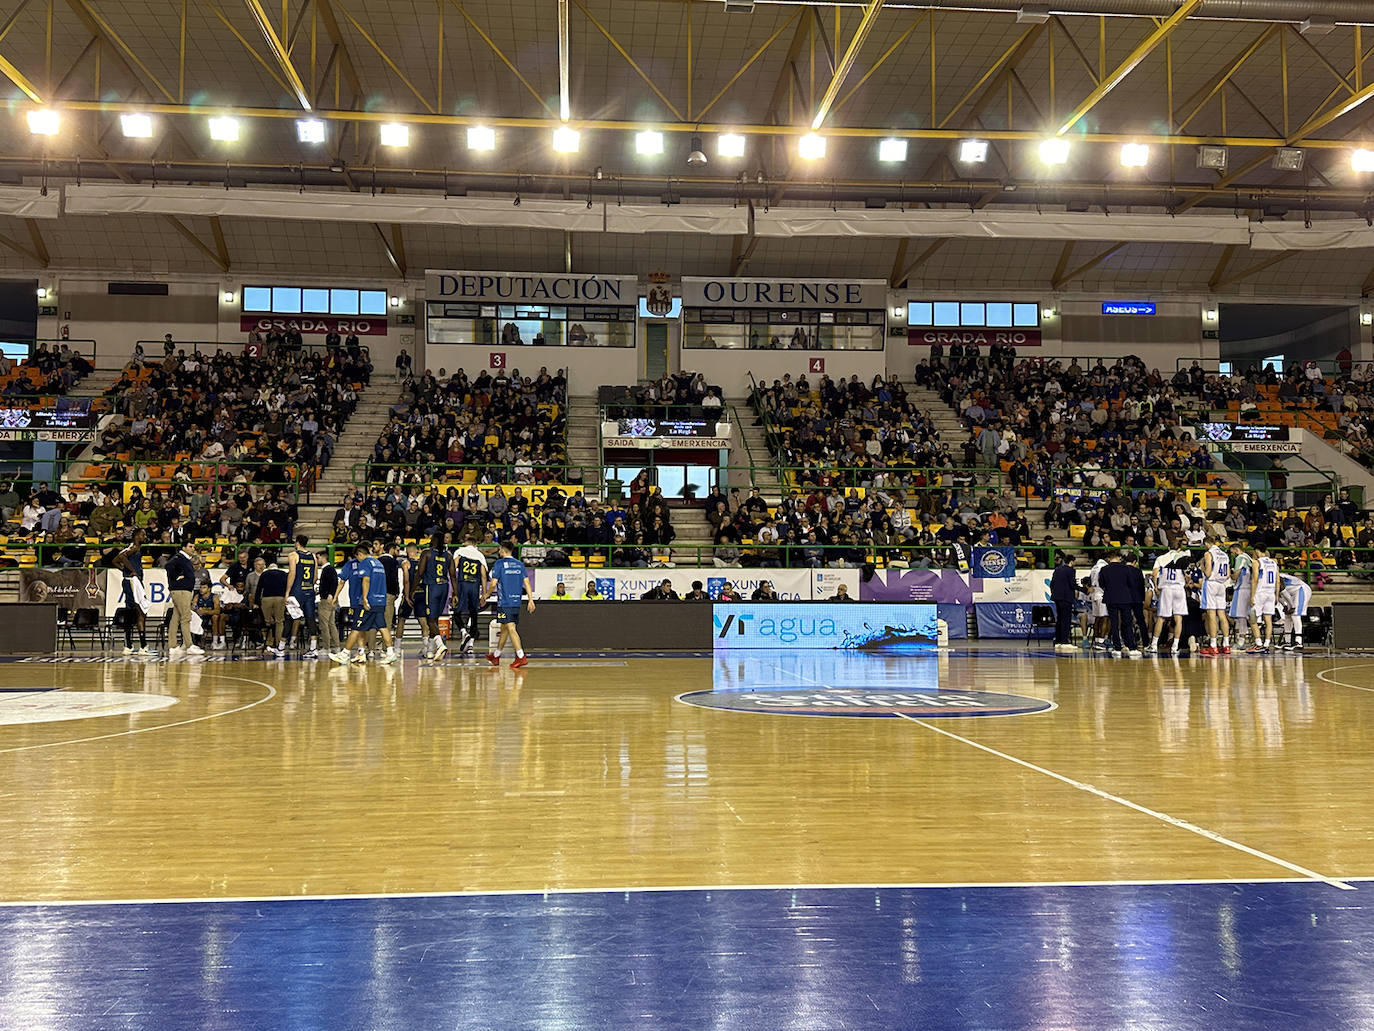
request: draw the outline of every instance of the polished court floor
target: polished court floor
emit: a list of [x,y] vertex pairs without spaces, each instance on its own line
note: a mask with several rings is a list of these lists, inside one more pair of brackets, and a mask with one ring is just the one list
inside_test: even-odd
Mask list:
[[1374,806],[1374,659],[1346,656],[1126,660],[1011,650],[877,656],[790,652],[688,658],[536,656],[523,672],[458,662],[361,669],[297,662],[6,662],[0,670],[0,1027],[918,1027],[989,1028],[1374,1026],[1374,906]]

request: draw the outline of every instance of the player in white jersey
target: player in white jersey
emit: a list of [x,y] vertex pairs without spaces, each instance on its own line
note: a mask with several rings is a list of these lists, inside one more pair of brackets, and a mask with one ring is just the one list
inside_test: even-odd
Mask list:
[[1308,584],[1299,577],[1285,573],[1280,573],[1280,600],[1285,613],[1288,635],[1285,651],[1298,652],[1303,651],[1302,636],[1302,622],[1307,610],[1311,595],[1311,590]]
[[1103,592],[1099,584],[1099,574],[1107,563],[1105,558],[1100,558],[1089,571],[1091,616],[1098,650],[1106,650],[1108,646],[1107,635],[1107,612]]
[[1250,606],[1255,624],[1255,642],[1248,651],[1258,654],[1268,653],[1271,645],[1273,618],[1276,606],[1279,575],[1278,563],[1268,555],[1267,545],[1259,544],[1254,547],[1256,555],[1252,575]]
[[1200,594],[1200,604],[1210,644],[1202,649],[1202,655],[1230,654],[1230,639],[1225,612],[1227,605],[1226,590],[1230,583],[1230,559],[1214,538],[1202,558],[1202,570],[1203,576]]
[[1148,651],[1156,653],[1159,649],[1159,638],[1167,620],[1173,620],[1173,640],[1171,646],[1171,654],[1177,655],[1179,651],[1183,625],[1183,617],[1187,615],[1187,605],[1185,585],[1185,570],[1179,563],[1187,553],[1167,552],[1156,560],[1154,572],[1158,588],[1155,626]]

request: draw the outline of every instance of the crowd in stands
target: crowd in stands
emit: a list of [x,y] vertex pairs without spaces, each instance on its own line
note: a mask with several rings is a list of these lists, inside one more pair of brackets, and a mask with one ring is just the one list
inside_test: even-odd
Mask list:
[[587,552],[604,556],[608,564],[630,566],[667,565],[671,560],[670,546],[676,535],[668,502],[643,473],[630,484],[627,498],[621,503],[586,497],[582,490],[554,485],[529,491],[522,485],[490,487],[399,484],[372,486],[366,496],[360,493],[347,498],[334,515],[331,544],[400,539],[426,541],[440,531],[447,533],[452,547],[466,541],[486,544],[508,540],[520,547],[522,560],[531,565],[569,566],[573,554]]
[[38,342],[25,360],[19,363],[0,353],[0,394],[8,400],[34,394],[61,394],[69,391],[95,369],[91,362],[64,343],[57,344],[51,347],[45,342]]
[[722,387],[708,383],[703,373],[684,370],[674,373],[666,373],[659,379],[632,386],[604,386],[599,389],[598,402],[606,407],[607,417],[611,419],[656,418],[719,417],[725,408]]
[[[430,467],[468,467],[472,482],[532,484],[566,480],[566,378],[562,369],[553,374],[543,367],[535,377],[522,377],[518,369],[493,375],[484,370],[471,381],[461,368],[450,375],[442,368],[437,376],[428,371],[404,382],[403,401],[391,410],[390,420],[380,434],[368,464],[368,482],[393,485],[425,484],[437,472]],[[459,470],[440,470],[437,474],[465,479]]]
[[264,463],[259,482],[283,482],[286,466],[321,469],[329,463],[342,426],[357,407],[358,391],[369,383],[372,367],[366,354],[282,352],[271,362],[221,350],[212,355],[178,351],[158,361],[130,361],[109,394],[122,419],[112,421],[102,432],[94,452],[131,461],[188,459],[201,462]]

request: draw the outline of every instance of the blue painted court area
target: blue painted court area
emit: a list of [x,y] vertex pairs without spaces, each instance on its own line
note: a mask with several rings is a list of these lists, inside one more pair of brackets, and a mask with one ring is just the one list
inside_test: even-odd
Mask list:
[[622,1028],[899,1028],[1037,1031],[1119,1028],[1224,1031],[1243,1028],[1352,1029],[1374,1026],[1374,914],[1364,895],[1310,882],[955,888],[729,889],[206,903],[22,906],[0,908],[0,1027],[7,1029],[197,1028],[201,1029]]

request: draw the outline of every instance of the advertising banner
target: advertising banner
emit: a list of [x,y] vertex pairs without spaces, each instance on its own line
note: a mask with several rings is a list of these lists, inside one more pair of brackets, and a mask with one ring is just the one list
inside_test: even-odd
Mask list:
[[1303,434],[1301,429],[1278,425],[1241,424],[1222,422],[1201,423],[1198,428],[1199,439],[1224,446],[1234,453],[1301,454]]
[[554,596],[559,582],[567,584],[566,593],[580,601],[589,581],[595,582],[599,593],[608,601],[636,600],[666,579],[680,596],[685,596],[692,588],[692,582],[701,581],[706,592],[714,599],[728,581],[740,595],[748,598],[765,579],[770,582],[780,599],[788,601],[812,601],[812,571],[779,569],[726,569],[691,568],[581,569],[530,568],[531,580],[536,599],[545,599]]
[[673,437],[651,436],[609,436],[602,439],[603,447],[610,449],[659,449],[682,450],[717,450],[728,449],[731,444],[730,437]]
[[1016,571],[1015,549],[1013,547],[999,546],[997,547],[977,547],[973,548],[972,575],[978,578],[1011,578]]
[[834,650],[887,653],[932,648],[937,644],[936,606],[928,604],[851,605],[838,603],[784,604],[748,603],[716,603],[713,607],[714,648],[715,652],[764,649],[809,650]]
[[978,602],[975,607],[979,638],[1028,639],[1048,639],[1053,637],[1055,627],[1051,626],[1037,628],[1032,626],[1032,602]]
[[1046,603],[1050,601],[1050,584],[1052,570],[1017,570],[1014,576],[1004,579],[992,579],[977,581],[972,600],[977,603],[990,602]]
[[817,601],[829,600],[837,594],[840,586],[844,586],[849,597],[858,600],[861,592],[860,573],[857,569],[818,569],[810,570],[812,581],[810,599]]
[[39,568],[19,569],[19,602],[54,604],[64,608],[103,610],[105,602],[105,585],[98,570],[79,568],[55,569]]
[[890,568],[876,571],[871,579],[860,583],[859,599],[864,601],[929,602],[963,605],[971,605],[974,599],[968,576],[955,570],[902,570]]

